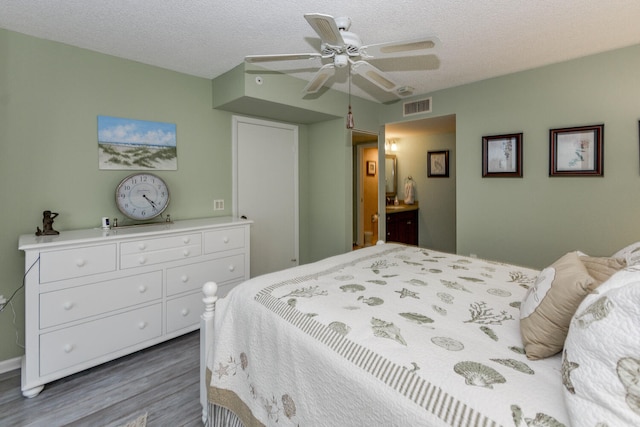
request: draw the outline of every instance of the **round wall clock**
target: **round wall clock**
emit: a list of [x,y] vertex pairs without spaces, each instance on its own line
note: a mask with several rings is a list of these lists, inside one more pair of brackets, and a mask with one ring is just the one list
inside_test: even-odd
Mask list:
[[147,220],[152,219],[158,216],[168,207],[169,201],[169,190],[167,184],[159,177],[151,173],[145,173],[143,172],[130,175],[123,179],[116,188],[116,205],[121,212],[128,217],[135,220]]

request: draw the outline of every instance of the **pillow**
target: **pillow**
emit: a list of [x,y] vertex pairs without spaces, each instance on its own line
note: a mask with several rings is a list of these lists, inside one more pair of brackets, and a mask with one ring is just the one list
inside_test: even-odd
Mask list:
[[589,275],[596,281],[596,286],[598,286],[610,278],[615,273],[623,268],[627,265],[626,260],[623,258],[595,257],[585,256],[580,256],[580,260],[585,266]]
[[629,266],[634,265],[640,263],[640,242],[636,242],[625,247],[618,251],[611,256],[614,258],[624,258]]
[[637,333],[640,329],[640,272],[636,267],[631,267],[620,272],[598,288],[597,292],[586,297],[578,309],[571,323],[564,349],[562,368],[563,392],[568,412],[574,425],[640,426],[640,341]]
[[588,273],[577,252],[569,252],[540,273],[535,284],[528,291],[520,307],[520,328],[526,356],[533,360],[545,358],[554,355],[562,350],[572,317],[585,296],[595,288],[596,282]]

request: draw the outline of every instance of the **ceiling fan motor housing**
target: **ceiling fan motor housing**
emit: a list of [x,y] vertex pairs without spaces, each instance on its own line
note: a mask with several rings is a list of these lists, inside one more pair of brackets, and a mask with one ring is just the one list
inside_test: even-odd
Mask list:
[[341,31],[340,33],[345,44],[335,46],[327,43],[322,43],[321,50],[322,54],[326,56],[330,56],[344,53],[352,57],[356,56],[360,56],[360,50],[362,43],[359,37],[354,33],[346,31]]

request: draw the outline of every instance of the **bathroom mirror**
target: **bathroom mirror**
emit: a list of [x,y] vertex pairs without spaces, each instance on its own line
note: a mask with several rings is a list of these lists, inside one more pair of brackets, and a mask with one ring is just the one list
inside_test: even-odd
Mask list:
[[396,155],[390,154],[385,154],[385,187],[386,197],[395,197],[397,193],[397,162]]

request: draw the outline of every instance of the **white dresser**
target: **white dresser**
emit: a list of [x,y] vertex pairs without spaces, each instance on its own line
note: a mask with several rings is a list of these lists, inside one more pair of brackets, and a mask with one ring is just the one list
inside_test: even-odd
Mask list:
[[34,397],[43,389],[44,384],[197,329],[203,308],[201,289],[204,282],[214,280],[219,286],[219,295],[223,296],[235,285],[249,278],[250,230],[251,221],[221,217],[106,230],[98,229],[63,231],[57,236],[21,235],[18,248],[25,252],[25,354],[22,365],[22,392],[25,397]]

